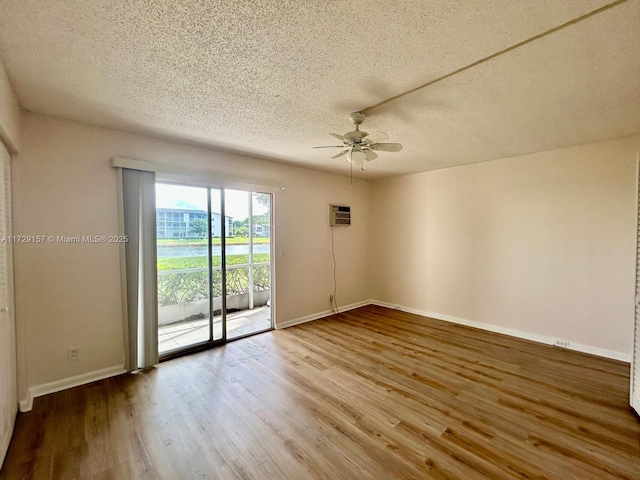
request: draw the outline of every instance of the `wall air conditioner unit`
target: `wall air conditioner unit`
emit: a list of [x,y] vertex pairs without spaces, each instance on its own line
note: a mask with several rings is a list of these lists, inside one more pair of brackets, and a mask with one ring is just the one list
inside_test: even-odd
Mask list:
[[351,210],[350,206],[334,205],[329,205],[329,210],[330,214],[329,221],[331,226],[338,225],[351,225]]

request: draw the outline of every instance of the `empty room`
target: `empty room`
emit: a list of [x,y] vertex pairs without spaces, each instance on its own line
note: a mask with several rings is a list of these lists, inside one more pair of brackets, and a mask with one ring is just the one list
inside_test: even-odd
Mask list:
[[308,1],[0,0],[0,480],[9,479],[578,479],[640,479],[640,286],[639,249],[640,75],[640,0]]

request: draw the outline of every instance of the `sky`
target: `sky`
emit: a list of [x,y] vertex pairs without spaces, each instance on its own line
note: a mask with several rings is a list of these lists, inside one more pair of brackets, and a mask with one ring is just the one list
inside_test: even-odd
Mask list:
[[[207,210],[207,188],[172,185],[156,183],[156,204],[157,208],[178,208],[200,210]],[[234,220],[243,220],[248,217],[248,192],[235,190],[226,189],[225,205],[226,215],[234,218]],[[211,199],[212,207],[212,212],[220,213],[220,190],[212,189]],[[254,198],[253,205],[253,214],[256,215],[267,212],[267,208],[261,205]]]

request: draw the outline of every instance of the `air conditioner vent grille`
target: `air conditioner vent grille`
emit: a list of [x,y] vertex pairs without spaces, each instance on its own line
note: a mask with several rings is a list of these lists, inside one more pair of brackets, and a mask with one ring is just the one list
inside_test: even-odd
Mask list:
[[329,205],[329,222],[331,226],[340,225],[351,225],[351,210],[350,206],[337,205]]

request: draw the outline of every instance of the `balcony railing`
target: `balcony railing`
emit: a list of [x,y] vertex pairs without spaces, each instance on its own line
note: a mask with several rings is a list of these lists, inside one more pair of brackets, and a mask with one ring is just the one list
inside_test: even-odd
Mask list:
[[[210,294],[215,298],[222,296],[222,270],[220,266],[213,266],[212,273],[211,292],[209,292],[209,281],[208,268],[194,268],[174,270],[166,270],[158,271],[158,301],[160,306],[164,306],[198,301],[208,299]],[[226,296],[249,293],[249,307],[253,309],[253,292],[270,289],[270,262],[227,265],[226,286]]]

